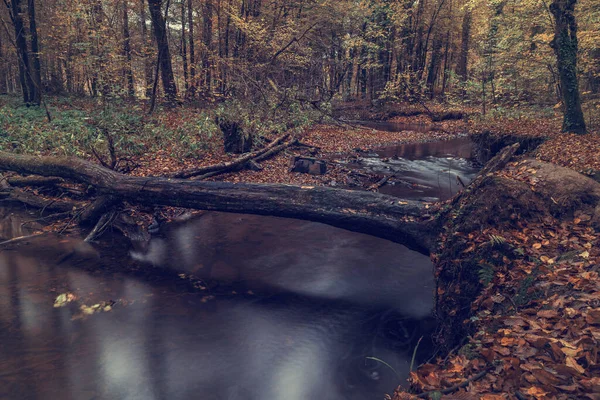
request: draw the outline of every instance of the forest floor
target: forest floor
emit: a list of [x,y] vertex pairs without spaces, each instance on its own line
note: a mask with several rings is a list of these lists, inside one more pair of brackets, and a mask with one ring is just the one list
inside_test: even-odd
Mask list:
[[[517,250],[518,256],[501,264],[487,280],[485,288],[473,304],[471,322],[474,334],[448,355],[420,367],[411,374],[409,386],[414,395],[398,389],[393,399],[427,398],[468,399],[579,398],[600,399],[600,233],[593,229],[590,215],[576,214],[569,221],[549,218],[522,220],[512,226],[486,229],[466,236],[469,246],[457,259],[471,257],[477,249],[495,239]],[[393,117],[396,122],[434,125],[436,129],[426,132],[387,132],[330,125],[318,125],[300,130],[297,134],[302,142],[317,149],[316,158],[355,157],[363,150],[392,143],[407,143],[450,139],[462,135],[489,132],[499,135],[546,138],[545,142],[527,156],[559,165],[598,179],[600,175],[600,131],[596,130],[585,136],[561,134],[558,116],[474,118],[434,122],[426,115]],[[193,155],[183,155],[177,141],[180,136],[175,136],[172,144],[147,148],[127,157],[135,175],[165,175],[179,170],[229,161],[237,157],[224,153],[218,139],[212,139]],[[308,148],[291,148],[261,163],[262,171],[243,170],[210,179],[239,182],[342,186],[347,184],[348,171],[338,164],[329,165],[325,176],[288,172],[289,158],[294,154],[307,154]],[[73,154],[72,150],[61,149],[62,142],[48,136],[34,138],[36,133],[49,128],[42,115],[34,115],[25,127],[16,125],[28,120],[27,112],[17,111],[0,103],[0,144],[2,148],[46,154]],[[534,169],[520,158],[496,173],[510,179],[527,182],[534,192],[539,182]],[[84,112],[71,110],[64,106],[63,113],[54,124],[53,128],[68,140],[72,122],[60,118],[91,118]],[[184,126],[192,112],[185,110],[173,110],[157,117],[166,128]],[[32,148],[22,149],[25,142]]]
[[[472,304],[470,324],[473,334],[447,355],[412,372],[409,387],[420,395],[409,394],[400,388],[393,396],[394,400],[420,398],[465,399],[600,399],[600,232],[592,226],[592,215],[577,212],[569,218],[532,217],[502,226],[492,227],[464,235],[465,247],[453,262],[458,263],[481,254],[490,244],[511,249],[509,257],[503,256],[500,262],[491,259],[499,254],[490,251],[479,259],[481,280],[485,280],[484,289]],[[577,171],[600,181],[600,133],[596,131],[584,136],[559,133],[560,121],[553,119],[522,119],[471,123],[468,131],[475,134],[486,131],[513,136],[542,137],[548,139],[530,154],[518,158],[496,174],[505,178],[527,183],[533,192],[543,183],[535,168],[531,167],[525,157],[532,157]],[[496,265],[487,277],[484,265]]]

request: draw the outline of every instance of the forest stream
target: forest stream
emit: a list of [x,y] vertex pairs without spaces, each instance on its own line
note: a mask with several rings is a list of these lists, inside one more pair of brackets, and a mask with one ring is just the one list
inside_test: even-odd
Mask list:
[[[412,360],[415,367],[428,359],[434,350],[429,338],[436,327],[431,314],[434,304],[433,267],[429,257],[389,241],[313,222],[250,215],[208,212],[187,220],[165,224],[147,242],[125,243],[121,235],[110,235],[93,248],[76,240],[44,236],[20,243],[0,252],[0,398],[21,399],[260,399],[381,399],[407,378]],[[470,161],[471,147],[468,139],[387,147],[368,151],[352,168],[397,175],[403,181],[383,186],[381,192],[404,198],[430,201],[448,198],[459,189],[456,174],[467,185],[475,175],[478,167]],[[4,240],[29,233],[22,223],[36,217],[6,208],[1,210],[0,234]],[[68,293],[70,303],[54,308],[56,298]],[[191,275],[198,279],[193,289],[183,284]],[[422,336],[414,361],[412,354]],[[77,248],[76,256],[64,257]]]

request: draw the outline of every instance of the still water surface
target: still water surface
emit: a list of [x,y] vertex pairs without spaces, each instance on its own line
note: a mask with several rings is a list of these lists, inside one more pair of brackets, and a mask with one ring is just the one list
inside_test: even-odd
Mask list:
[[[433,305],[433,280],[429,258],[393,243],[315,223],[254,216],[208,213],[199,218],[163,228],[150,242],[128,249],[130,257],[139,260],[132,264],[119,242],[95,255],[92,249],[57,265],[57,260],[79,243],[50,237],[35,239],[0,254],[0,398],[14,399],[380,399],[406,377],[415,342],[433,327],[429,314]],[[174,280],[160,275],[164,267],[202,277],[210,288],[196,293],[186,290]],[[111,311],[82,317],[77,305],[116,301]],[[73,292],[79,299],[63,309],[52,307],[58,293]],[[146,270],[148,274],[115,272],[121,266]],[[385,361],[393,370],[369,356]]]

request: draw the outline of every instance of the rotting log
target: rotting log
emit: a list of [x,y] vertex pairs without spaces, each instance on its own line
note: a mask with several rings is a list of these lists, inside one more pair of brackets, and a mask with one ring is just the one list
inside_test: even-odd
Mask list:
[[273,155],[294,143],[294,141],[284,142],[289,138],[289,134],[284,134],[273,141],[263,148],[247,154],[229,162],[225,162],[213,165],[181,171],[170,175],[173,178],[182,178],[201,177],[197,179],[202,179],[242,168],[250,161],[254,160],[254,161],[258,162],[265,159],[269,156]]
[[115,196],[131,203],[182,207],[218,211],[287,217],[320,222],[353,231],[369,234],[403,244],[410,248],[427,254],[434,248],[438,232],[436,220],[429,217],[423,203],[412,201],[403,201],[393,197],[376,193],[321,187],[274,184],[236,184],[225,182],[209,182],[153,177],[137,177],[125,175],[90,162],[75,158],[59,158],[19,155],[0,151],[0,170],[29,174],[58,177],[93,186],[99,195]]

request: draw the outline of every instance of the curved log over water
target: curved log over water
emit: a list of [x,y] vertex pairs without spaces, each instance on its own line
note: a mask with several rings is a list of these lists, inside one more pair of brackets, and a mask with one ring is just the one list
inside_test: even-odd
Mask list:
[[412,249],[427,254],[434,248],[438,232],[436,219],[427,218],[423,203],[412,201],[403,201],[393,197],[376,193],[311,186],[297,186],[278,184],[238,184],[223,182],[209,182],[153,177],[137,177],[124,175],[90,162],[75,158],[59,158],[19,155],[0,151],[0,170],[36,175],[58,177],[94,186],[100,194],[116,196],[131,203],[172,206],[208,210],[287,217],[320,222],[353,231],[369,234],[403,244]]

